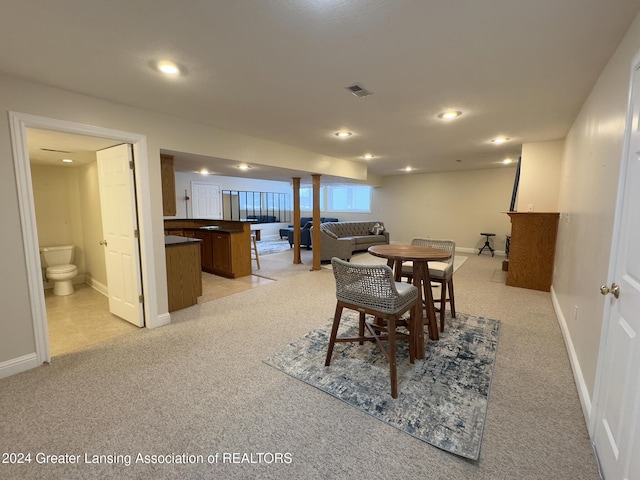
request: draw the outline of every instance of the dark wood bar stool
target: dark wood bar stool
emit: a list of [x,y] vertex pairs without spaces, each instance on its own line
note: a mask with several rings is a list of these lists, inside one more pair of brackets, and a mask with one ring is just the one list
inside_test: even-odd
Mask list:
[[484,244],[479,250],[478,255],[480,255],[486,248],[490,251],[492,258],[494,255],[495,250],[491,247],[490,242],[490,237],[496,236],[495,235],[495,233],[482,233],[480,234],[486,237],[486,239]]

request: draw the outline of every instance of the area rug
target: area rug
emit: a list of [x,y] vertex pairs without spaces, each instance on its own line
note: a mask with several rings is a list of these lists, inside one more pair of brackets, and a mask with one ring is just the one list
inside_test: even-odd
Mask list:
[[[418,439],[451,453],[474,460],[479,457],[500,325],[500,321],[458,313],[455,319],[447,316],[445,330],[438,341],[427,340],[425,360],[417,360],[412,366],[409,362],[407,342],[398,342],[398,362],[399,395],[397,399],[391,398],[388,361],[373,343],[368,342],[361,346],[356,343],[336,343],[330,367],[324,366],[331,323],[312,331],[268,358],[264,362],[291,376],[323,391]],[[345,311],[339,335],[357,335],[357,314]]]
[[265,255],[282,252],[291,248],[287,240],[261,240],[256,243],[259,255]]

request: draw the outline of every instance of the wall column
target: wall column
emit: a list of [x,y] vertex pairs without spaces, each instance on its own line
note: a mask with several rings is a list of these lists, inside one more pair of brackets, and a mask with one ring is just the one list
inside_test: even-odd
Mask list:
[[313,194],[313,220],[312,237],[313,265],[311,270],[321,270],[320,247],[320,181],[321,175],[317,174],[312,174]]
[[301,264],[301,257],[300,246],[301,236],[300,213],[300,177],[293,177],[293,229],[294,251],[293,264]]

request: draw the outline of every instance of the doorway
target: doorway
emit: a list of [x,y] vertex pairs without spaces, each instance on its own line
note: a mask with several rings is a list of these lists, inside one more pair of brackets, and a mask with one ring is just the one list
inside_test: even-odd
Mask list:
[[[104,243],[102,206],[104,202],[100,195],[101,179],[99,174],[97,154],[113,148],[121,148],[130,146],[113,140],[30,128],[27,132],[31,175],[39,246],[44,247],[67,245],[72,247],[73,259],[69,262],[76,267],[78,273],[73,279],[73,294],[62,296],[53,295],[53,283],[43,274],[49,344],[52,357],[79,350],[103,341],[138,329],[115,315],[109,304],[110,285],[119,283],[107,279],[106,255]],[[128,201],[131,196],[127,185],[122,201]],[[119,205],[118,198],[110,204]]]
[[[143,135],[13,112],[9,112],[10,128],[19,201],[21,224],[23,232],[23,243],[25,252],[36,354],[36,365],[51,361],[45,301],[42,285],[42,275],[32,187],[32,182],[27,139],[27,129],[32,128],[109,139],[117,143],[128,143],[132,145],[136,161],[134,165],[136,196],[135,205],[139,214],[138,222],[140,245],[140,268],[142,287],[148,298],[156,298],[154,250],[150,211],[150,195],[146,139]],[[169,323],[169,315],[158,316],[157,305],[152,302],[143,302],[143,308],[148,327],[154,327]]]

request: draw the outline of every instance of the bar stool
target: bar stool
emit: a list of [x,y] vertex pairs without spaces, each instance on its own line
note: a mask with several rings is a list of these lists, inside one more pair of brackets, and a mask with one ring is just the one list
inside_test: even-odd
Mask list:
[[491,247],[490,242],[490,237],[495,236],[495,233],[482,233],[480,234],[486,237],[486,239],[484,244],[479,250],[478,255],[480,255],[486,248],[490,251],[492,258],[494,255],[495,250]]
[[256,240],[256,235],[252,233],[251,236],[251,260],[255,260],[257,264],[257,269],[260,269],[260,264]]

